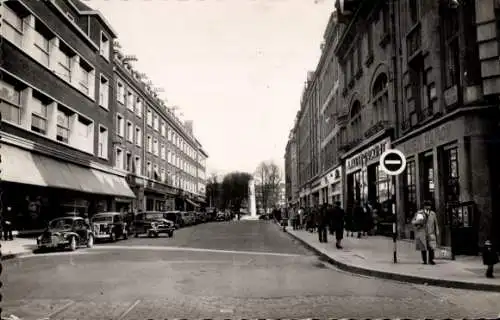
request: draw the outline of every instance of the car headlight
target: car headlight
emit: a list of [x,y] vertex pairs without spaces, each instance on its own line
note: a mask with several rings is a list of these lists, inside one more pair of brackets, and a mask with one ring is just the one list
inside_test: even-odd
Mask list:
[[152,228],[157,228],[158,224],[156,222],[152,222],[151,225]]

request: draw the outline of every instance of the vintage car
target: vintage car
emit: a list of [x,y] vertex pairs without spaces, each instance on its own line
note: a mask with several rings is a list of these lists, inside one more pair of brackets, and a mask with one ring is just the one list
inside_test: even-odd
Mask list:
[[173,237],[175,226],[174,222],[171,221],[164,218],[164,212],[151,212],[143,212],[136,215],[133,226],[135,237],[139,237],[140,234],[147,234],[148,237],[157,237],[161,234],[167,234],[169,237]]
[[180,211],[168,211],[164,213],[164,218],[173,222],[176,229],[183,227],[183,224],[182,215]]
[[123,214],[118,212],[103,212],[95,215],[91,218],[91,222],[96,240],[108,240],[113,242],[120,238],[124,239],[128,239],[128,229],[126,223],[125,223]]
[[49,222],[47,229],[37,238],[37,246],[38,250],[55,249],[69,249],[72,251],[76,250],[79,246],[85,246],[89,248],[93,247],[94,243],[94,235],[91,228],[82,217],[60,217],[62,218],[57,218]]

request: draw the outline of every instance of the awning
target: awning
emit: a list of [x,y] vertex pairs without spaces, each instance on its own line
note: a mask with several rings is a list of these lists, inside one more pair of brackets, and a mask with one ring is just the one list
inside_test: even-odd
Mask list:
[[23,149],[8,145],[2,143],[1,150],[2,158],[0,180],[41,186],[67,189],[97,194],[116,196],[135,198],[135,196],[124,178],[97,170],[86,168],[54,159],[41,155],[35,154]]
[[196,207],[199,207],[200,205],[196,203],[191,200],[186,198],[185,200],[192,205]]

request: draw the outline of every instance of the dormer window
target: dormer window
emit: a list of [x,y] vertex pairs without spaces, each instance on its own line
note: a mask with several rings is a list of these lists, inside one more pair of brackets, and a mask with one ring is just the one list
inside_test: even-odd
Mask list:
[[110,52],[110,41],[108,37],[105,33],[101,31],[100,46],[100,54],[107,60],[109,60]]

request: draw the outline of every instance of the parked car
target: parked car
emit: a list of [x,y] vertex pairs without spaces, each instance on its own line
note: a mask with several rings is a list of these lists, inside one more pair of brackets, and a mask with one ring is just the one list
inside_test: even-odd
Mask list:
[[199,212],[191,211],[190,214],[192,214],[194,218],[194,222],[195,224],[199,224],[203,222],[202,219],[202,217],[200,213]]
[[76,250],[79,246],[85,246],[89,248],[93,247],[95,238],[91,228],[82,217],[60,217],[62,218],[57,218],[50,221],[45,231],[37,239],[37,247],[39,250],[54,249],[69,249],[72,251]]
[[217,211],[216,217],[216,221],[224,221],[226,220],[226,216],[224,212],[223,211],[219,211],[218,213]]
[[183,227],[183,222],[182,215],[180,211],[168,211],[164,213],[164,218],[173,222],[176,229]]
[[133,226],[135,237],[139,237],[139,235],[143,234],[147,234],[148,237],[157,237],[161,234],[166,234],[170,237],[173,237],[175,228],[174,222],[171,221],[164,218],[164,212],[149,211],[137,214],[134,221],[134,226]]
[[181,212],[182,216],[182,219],[185,226],[190,226],[194,224],[195,222],[194,215],[190,212]]
[[124,239],[128,239],[128,229],[126,223],[125,223],[123,214],[118,212],[104,212],[94,215],[91,219],[91,225],[93,228],[96,240],[108,240],[114,243],[118,238]]

